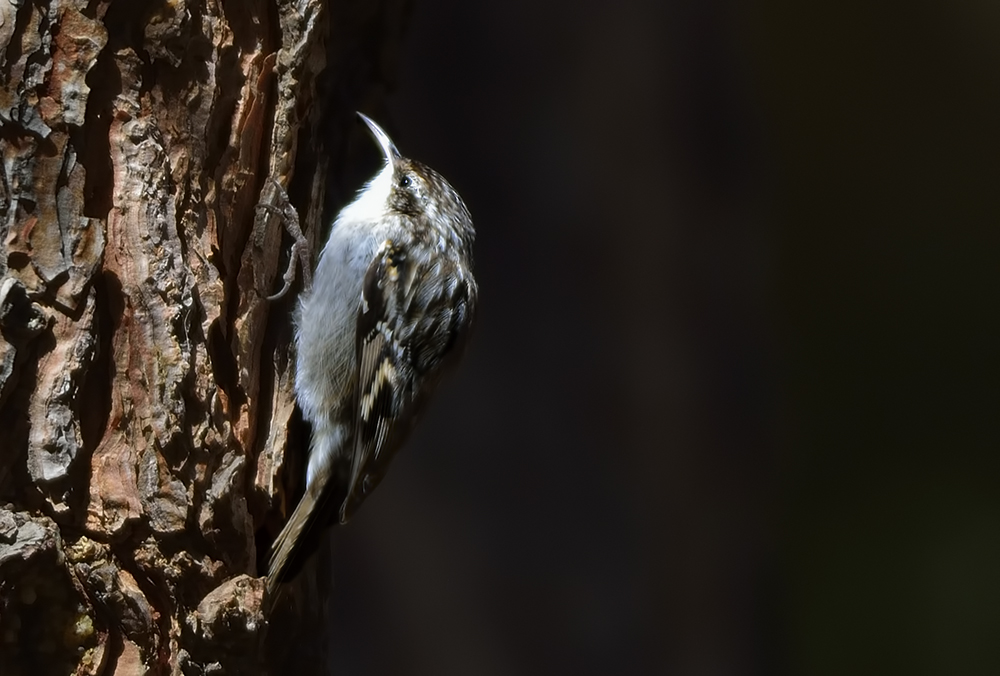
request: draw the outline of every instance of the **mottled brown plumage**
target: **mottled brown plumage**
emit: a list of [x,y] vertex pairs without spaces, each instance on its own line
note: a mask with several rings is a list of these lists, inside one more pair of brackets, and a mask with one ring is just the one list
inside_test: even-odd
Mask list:
[[296,317],[296,398],[305,418],[313,427],[305,493],[272,548],[266,587],[272,595],[279,583],[296,573],[316,543],[320,529],[333,519],[345,524],[383,477],[392,458],[409,433],[418,414],[449,363],[455,360],[470,329],[478,291],[472,272],[472,246],[475,234],[471,218],[461,198],[439,174],[418,162],[402,157],[381,127],[362,115],[385,154],[386,165],[339,214],[315,271],[313,285],[303,293]]

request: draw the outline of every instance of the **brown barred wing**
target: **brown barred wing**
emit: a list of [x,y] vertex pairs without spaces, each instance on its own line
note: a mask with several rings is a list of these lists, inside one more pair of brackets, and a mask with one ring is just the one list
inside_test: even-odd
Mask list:
[[387,240],[378,250],[365,276],[357,321],[357,376],[354,446],[348,492],[340,511],[340,522],[345,523],[382,479],[395,452],[409,434],[416,416],[439,377],[443,367],[457,353],[471,322],[475,293],[474,282],[467,281],[456,264],[429,255],[425,260]]

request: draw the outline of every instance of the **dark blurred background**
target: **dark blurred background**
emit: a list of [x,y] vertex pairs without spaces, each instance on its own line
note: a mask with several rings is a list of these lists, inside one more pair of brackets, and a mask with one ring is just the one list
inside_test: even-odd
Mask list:
[[465,197],[478,226],[477,261],[482,294],[477,332],[463,366],[446,384],[380,489],[347,528],[333,532],[336,596],[332,642],[340,673],[421,675],[590,674],[1000,674],[1000,390],[997,269],[1000,235],[1000,5],[984,0],[901,3],[692,2],[643,0],[472,3],[414,2],[386,108],[374,111],[404,152],[442,171]]

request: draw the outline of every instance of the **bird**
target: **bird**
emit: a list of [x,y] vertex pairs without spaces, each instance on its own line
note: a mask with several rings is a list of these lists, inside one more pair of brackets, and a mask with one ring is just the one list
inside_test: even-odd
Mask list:
[[379,171],[337,215],[312,276],[312,284],[302,292],[294,315],[295,377],[294,389],[297,404],[311,429],[304,494],[271,547],[266,584],[268,595],[296,574],[314,550],[325,527],[331,523],[346,524],[384,476],[393,457],[406,440],[444,373],[460,359],[471,331],[479,290],[473,271],[474,226],[468,209],[456,190],[440,174],[424,164],[402,155],[387,133],[368,116],[358,113],[380,148],[385,162]]

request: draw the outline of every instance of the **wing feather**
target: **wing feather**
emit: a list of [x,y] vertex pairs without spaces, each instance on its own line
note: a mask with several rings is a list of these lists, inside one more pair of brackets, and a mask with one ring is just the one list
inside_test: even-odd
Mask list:
[[357,379],[355,417],[355,441],[348,494],[340,510],[340,521],[346,522],[356,507],[374,487],[384,472],[391,454],[386,451],[405,403],[406,352],[390,320],[396,314],[406,278],[403,274],[407,261],[401,252],[387,240],[380,248],[370,265],[363,282],[358,314],[356,341],[358,374]]
[[442,364],[468,331],[475,292],[474,281],[459,278],[455,268],[439,260],[419,261],[411,259],[403,250],[387,239],[376,253],[365,275],[358,309],[356,343],[357,377],[353,455],[347,496],[340,508],[340,522],[345,523],[383,476],[393,455],[408,434],[423,399],[439,377]]

